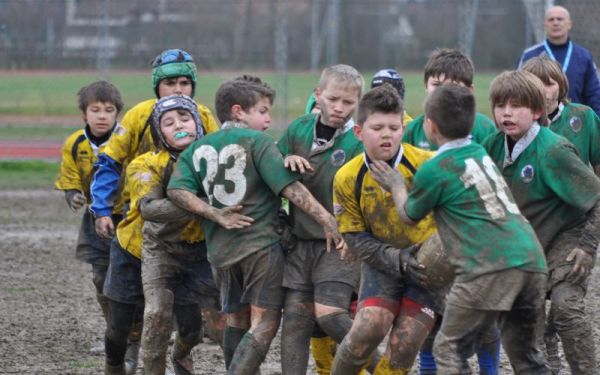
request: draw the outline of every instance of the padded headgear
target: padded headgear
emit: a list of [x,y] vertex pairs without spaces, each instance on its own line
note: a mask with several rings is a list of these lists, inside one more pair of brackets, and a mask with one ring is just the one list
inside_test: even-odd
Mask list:
[[404,100],[405,94],[405,85],[403,77],[394,69],[384,69],[377,72],[373,77],[371,83],[371,89],[382,85],[385,83],[392,85],[397,91],[401,99]]
[[162,147],[171,152],[180,152],[170,146],[166,141],[160,129],[160,120],[163,114],[169,111],[180,109],[190,112],[197,126],[196,140],[200,138],[205,134],[203,128],[197,105],[190,97],[183,95],[172,95],[159,99],[156,103],[153,109],[152,116],[151,130],[155,145],[158,148]]
[[157,98],[159,97],[158,92],[158,87],[159,83],[162,79],[183,76],[188,77],[192,82],[192,97],[194,96],[197,79],[197,70],[192,57],[188,52],[180,49],[170,49],[164,51],[153,60],[152,65],[152,85]]

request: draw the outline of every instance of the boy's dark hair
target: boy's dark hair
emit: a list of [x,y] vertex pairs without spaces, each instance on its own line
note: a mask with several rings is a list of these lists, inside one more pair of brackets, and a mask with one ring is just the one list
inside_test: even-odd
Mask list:
[[438,77],[443,74],[445,79],[462,83],[468,87],[473,87],[474,67],[472,62],[467,56],[457,49],[450,49],[444,48],[434,50],[430,55],[428,60],[424,68],[424,83],[427,84],[429,77]]
[[222,83],[215,95],[215,106],[217,117],[222,124],[227,121],[231,121],[231,109],[233,105],[240,105],[244,111],[248,111],[253,107],[263,98],[267,98],[271,104],[274,102],[276,93],[274,89],[264,82],[259,77],[248,75],[243,75],[232,80]]
[[497,76],[491,83],[489,98],[493,110],[498,105],[503,105],[510,102],[511,104],[528,108],[535,112],[541,112],[542,114],[538,122],[543,125],[548,124],[546,111],[544,85],[542,81],[535,75],[527,71],[521,70],[516,71],[506,71]]
[[449,139],[466,138],[470,133],[474,122],[476,105],[474,96],[469,88],[456,84],[447,84],[439,87],[428,96],[425,106],[425,116],[431,120],[436,124],[441,135]]
[[374,113],[393,114],[398,114],[402,115],[404,111],[403,103],[396,89],[388,83],[382,85],[368,91],[361,99],[358,106],[357,117],[357,123],[360,127],[364,124],[369,116]]
[[94,102],[112,103],[117,109],[117,115],[121,111],[124,105],[120,92],[116,86],[104,80],[100,80],[83,87],[78,92],[78,107],[84,114],[89,105]]
[[568,102],[567,96],[569,87],[567,78],[559,64],[544,55],[539,55],[525,62],[521,69],[530,72],[539,78],[545,85],[551,85],[550,78],[558,83],[559,87],[558,101],[563,103]]

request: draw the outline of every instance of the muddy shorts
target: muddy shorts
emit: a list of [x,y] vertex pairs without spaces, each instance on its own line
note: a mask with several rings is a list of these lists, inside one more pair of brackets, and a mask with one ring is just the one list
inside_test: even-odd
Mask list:
[[314,290],[314,286],[320,283],[327,282],[337,282],[349,285],[354,289],[358,288],[358,284],[360,275],[360,262],[346,262],[341,260],[338,252],[334,249],[329,252],[326,251],[326,242],[323,240],[298,240],[293,250],[286,255],[283,280],[283,286],[290,289],[309,292]]
[[202,241],[194,243],[179,243],[180,247],[188,251],[177,254],[170,253],[164,250],[143,248],[142,257],[142,281],[144,289],[149,288],[166,288],[173,292],[175,304],[182,305],[199,304],[203,307],[218,308],[218,300],[219,292],[213,278],[211,267],[206,256],[206,243]]
[[426,289],[414,284],[405,282],[402,277],[397,277],[381,272],[362,261],[358,309],[369,306],[376,306],[385,308],[397,315],[399,310],[401,299],[406,297],[417,303],[438,313],[443,312],[443,306],[440,306],[436,293],[431,292]]
[[222,310],[226,313],[236,313],[249,304],[268,309],[279,309],[283,306],[284,291],[282,285],[284,261],[283,250],[278,242],[269,248],[261,250],[250,255],[228,268],[215,268],[215,278],[220,291]]
[[108,298],[114,301],[127,304],[133,304],[142,303],[144,299],[141,274],[141,260],[122,248],[115,235],[112,241],[110,252],[110,261],[104,285],[104,295]]
[[[84,262],[91,264],[108,266],[109,262],[110,252],[111,240],[102,238],[96,233],[95,226],[95,220],[89,211],[85,210],[80,227],[76,247],[76,258]],[[117,225],[121,218],[121,215],[113,215],[112,218],[116,228]]]
[[[579,240],[580,232],[579,228],[571,228],[560,233],[547,248],[546,255],[549,273],[547,288],[548,293],[559,283],[566,281],[568,274],[572,271],[575,261],[567,262],[565,261],[571,251],[579,245]],[[586,293],[589,282],[591,272],[580,284]],[[583,249],[594,255],[594,263],[595,265],[596,254],[594,249]]]

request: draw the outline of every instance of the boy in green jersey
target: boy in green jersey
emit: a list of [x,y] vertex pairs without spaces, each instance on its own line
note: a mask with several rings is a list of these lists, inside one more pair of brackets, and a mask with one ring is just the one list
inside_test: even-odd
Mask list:
[[534,73],[544,83],[546,103],[546,110],[549,122],[548,127],[556,133],[566,138],[574,144],[583,162],[592,166],[596,174],[600,177],[600,119],[593,109],[587,106],[570,102],[567,97],[569,84],[566,76],[557,62],[542,55],[528,60],[520,69]]
[[593,267],[600,238],[598,231],[600,224],[600,182],[589,166],[582,162],[574,144],[542,125],[546,122],[546,107],[543,83],[534,75],[526,71],[504,72],[493,81],[490,90],[490,98],[496,122],[501,132],[487,139],[484,143],[485,148],[504,176],[520,209],[532,225],[545,251],[549,272],[547,287],[547,297],[551,300],[552,323],[557,330],[572,374],[590,374],[598,372],[591,328],[584,309],[584,301],[590,274]]
[[[270,121],[269,113],[275,92],[259,80],[239,79],[223,83],[217,91],[215,105],[218,117],[223,123],[222,130],[192,144],[180,157],[168,187],[168,195],[180,207],[209,219],[201,222],[206,238],[209,260],[214,268],[221,293],[222,308],[227,315],[227,325],[224,335],[224,350],[228,373],[254,374],[259,368],[279,327],[284,294],[282,284],[284,258],[278,233],[280,196],[287,198],[290,203],[307,212],[321,227],[324,233],[324,245],[328,250],[334,244],[339,251],[346,245],[337,229],[335,218],[322,206],[298,180],[299,176],[286,168],[282,157],[271,137],[262,132],[268,128]],[[248,218],[244,225],[228,228],[210,220],[210,212],[220,207],[239,207],[241,214]]]
[[384,189],[391,192],[398,213],[405,223],[414,223],[433,211],[439,234],[457,275],[448,295],[442,325],[433,345],[439,374],[460,374],[467,365],[467,359],[475,352],[478,335],[496,322],[500,323],[505,350],[516,374],[550,374],[536,341],[543,304],[547,269],[542,248],[531,226],[521,214],[497,168],[484,149],[469,138],[475,112],[475,99],[469,89],[458,85],[448,84],[436,89],[429,97],[426,103],[425,129],[428,139],[440,147],[435,156],[421,166],[414,177],[409,195],[403,176],[383,162],[373,162],[371,173]]
[[[389,85],[384,85],[368,91],[360,101],[357,120],[354,131],[358,138],[363,141],[365,152],[351,159],[336,173],[333,186],[335,215],[352,254],[362,261],[358,311],[351,328],[336,353],[332,374],[356,374],[368,361],[369,355],[381,342],[391,328],[391,333],[386,353],[377,364],[375,373],[408,374],[421,346],[434,324],[436,318],[437,300],[430,292],[405,276],[413,270],[412,266],[403,271],[400,263],[415,265],[409,250],[401,250],[425,241],[435,233],[436,229],[431,215],[415,226],[408,226],[400,221],[389,193],[385,193],[372,178],[369,168],[373,161],[382,160],[391,165],[410,180],[416,171],[434,153],[401,143],[403,128],[403,105],[395,89]],[[388,253],[395,254],[390,260]]]
[[[474,67],[472,62],[468,57],[458,50],[454,49],[436,49],[430,56],[424,68],[424,82],[426,94],[429,94],[442,85],[448,83],[455,83],[464,86],[474,91],[473,81],[474,73]],[[437,145],[431,143],[426,136],[424,129],[424,120],[425,116],[422,114],[406,125],[406,129],[404,133],[402,141],[423,149],[430,150],[437,150]],[[496,132],[493,121],[481,113],[477,112],[475,116],[473,126],[469,138],[480,144],[487,136]]]
[[[325,333],[339,344],[352,325],[349,313],[350,298],[357,287],[359,274],[358,263],[341,261],[339,253],[325,251],[325,236],[319,224],[307,213],[290,204],[290,217],[295,243],[286,256],[284,270],[283,285],[286,289],[282,328],[282,369],[285,374],[305,374],[308,362],[310,336],[316,320]],[[314,94],[321,113],[304,115],[293,121],[276,145],[284,157],[285,166],[302,174],[302,183],[329,212],[333,211],[332,187],[334,175],[343,164],[363,151],[362,145],[352,132],[353,122],[349,122],[359,101],[364,81],[359,72],[351,66],[340,64],[324,69]]]

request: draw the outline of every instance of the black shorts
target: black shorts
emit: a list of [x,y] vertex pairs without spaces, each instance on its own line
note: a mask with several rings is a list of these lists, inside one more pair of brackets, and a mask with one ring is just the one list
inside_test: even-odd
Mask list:
[[269,248],[258,251],[227,268],[215,268],[215,277],[220,290],[222,310],[226,313],[234,313],[238,312],[247,305],[253,305],[268,309],[282,309],[284,294],[282,284],[284,257],[281,245],[277,242]]
[[301,240],[299,239],[291,252],[286,255],[283,280],[283,286],[290,289],[308,292],[313,291],[315,285],[325,282],[336,282],[350,285],[353,289],[357,289],[360,275],[360,261],[348,262],[341,260],[338,250],[333,249],[329,252],[326,251],[326,242],[323,240]]
[[[83,216],[79,231],[76,247],[76,258],[84,262],[95,265],[101,265],[108,266],[110,255],[111,240],[102,238],[96,233],[95,226],[95,219],[87,209]],[[116,228],[117,225],[121,218],[121,215],[113,215],[112,218]]]
[[127,304],[135,304],[142,303],[144,299],[141,274],[141,260],[122,248],[118,242],[116,235],[112,241],[110,251],[110,262],[106,276],[103,293],[106,297],[114,301]]

